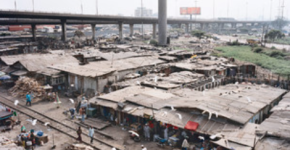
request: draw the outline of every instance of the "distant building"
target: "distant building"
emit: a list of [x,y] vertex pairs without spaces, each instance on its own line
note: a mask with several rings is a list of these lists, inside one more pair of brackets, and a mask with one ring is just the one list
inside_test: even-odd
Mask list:
[[[144,7],[143,6],[143,17],[151,17],[152,15],[152,9],[148,9]],[[138,7],[135,11],[135,17],[141,17],[142,15],[142,8],[140,7]]]

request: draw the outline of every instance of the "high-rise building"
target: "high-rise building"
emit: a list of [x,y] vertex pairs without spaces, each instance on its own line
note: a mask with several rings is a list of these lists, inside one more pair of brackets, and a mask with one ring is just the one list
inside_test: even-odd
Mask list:
[[[152,15],[152,9],[148,9],[144,7],[143,8],[143,17],[151,17]],[[135,11],[135,17],[141,17],[142,16],[142,12],[141,14],[142,11],[142,8],[140,7],[138,7]]]

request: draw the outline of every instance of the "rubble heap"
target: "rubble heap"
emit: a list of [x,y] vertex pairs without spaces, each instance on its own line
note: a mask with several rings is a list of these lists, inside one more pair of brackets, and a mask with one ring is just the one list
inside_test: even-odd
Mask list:
[[23,150],[23,149],[22,147],[18,147],[15,143],[15,142],[3,136],[0,136],[0,149],[4,149],[15,150]]
[[89,146],[87,146],[83,144],[71,144],[70,146],[66,147],[66,150],[93,150],[93,148]]
[[12,96],[16,97],[25,98],[27,93],[30,92],[34,93],[33,94],[32,97],[32,102],[34,103],[39,101],[42,100],[43,97],[45,93],[45,89],[34,79],[27,77],[21,77],[15,82],[15,86],[10,89],[9,88],[9,92],[13,95]]

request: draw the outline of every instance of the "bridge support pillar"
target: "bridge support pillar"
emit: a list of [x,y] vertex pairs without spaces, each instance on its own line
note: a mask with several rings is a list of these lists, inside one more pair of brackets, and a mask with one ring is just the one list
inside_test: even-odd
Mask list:
[[232,23],[231,26],[233,28],[237,28],[237,24],[236,23]]
[[129,27],[130,25],[130,36],[132,37],[134,33],[134,24],[130,24]]
[[182,28],[182,24],[178,24],[179,29],[181,29]]
[[159,45],[163,46],[167,45],[167,32],[166,34],[167,30],[167,0],[158,0],[158,32],[159,30],[158,41]]
[[36,41],[36,26],[37,25],[33,24],[31,26],[32,40],[32,41]]
[[62,41],[66,42],[65,41],[67,40],[66,29],[66,21],[64,20],[61,21],[62,31]]
[[189,24],[185,24],[185,33],[189,33]]
[[121,22],[119,22],[119,38],[120,40],[123,39],[123,23]]
[[96,24],[91,24],[92,32],[92,40],[95,40],[96,26]]
[[156,23],[154,23],[153,26],[153,39],[156,39]]
[[205,27],[204,23],[200,23],[200,26],[201,30],[204,30],[204,25]]

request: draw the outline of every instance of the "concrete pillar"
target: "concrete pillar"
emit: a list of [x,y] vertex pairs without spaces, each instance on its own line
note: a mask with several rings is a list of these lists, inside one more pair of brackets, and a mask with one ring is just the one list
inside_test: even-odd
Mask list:
[[178,24],[179,29],[181,29],[182,28],[182,24]]
[[204,28],[204,23],[200,23],[201,30],[205,29]]
[[158,40],[159,45],[163,46],[167,45],[167,32],[166,34],[167,30],[167,0],[158,0],[158,29],[159,33]]
[[237,28],[237,24],[235,23],[231,23],[231,27],[233,28]]
[[255,27],[255,23],[251,23],[252,28],[254,25]]
[[189,24],[185,24],[185,32],[188,33],[189,33]]
[[130,25],[130,36],[132,37],[134,33],[134,24],[130,24],[129,27]]
[[95,35],[96,27],[95,29],[96,25],[97,24],[91,24],[92,32],[92,40],[95,40]]
[[153,27],[153,39],[156,39],[156,24],[154,22]]
[[66,29],[66,20],[62,20],[61,22],[62,30],[62,41],[66,41],[67,40]]
[[221,24],[221,29],[224,29],[224,23]]
[[31,25],[32,39],[34,41],[36,41],[36,25],[34,24]]
[[121,22],[119,22],[119,39],[123,39],[123,23]]

